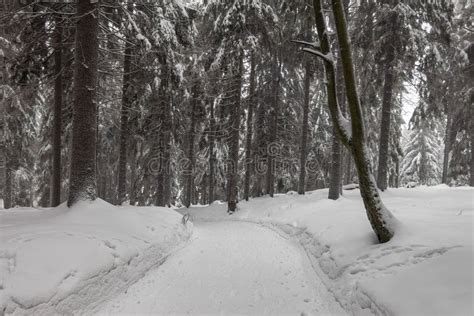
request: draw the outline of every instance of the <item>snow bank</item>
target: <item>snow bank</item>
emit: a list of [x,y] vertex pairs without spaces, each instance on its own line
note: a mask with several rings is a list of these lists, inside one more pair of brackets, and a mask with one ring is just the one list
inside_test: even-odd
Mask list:
[[83,310],[91,310],[103,301],[115,295],[139,279],[150,268],[163,262],[167,256],[188,239],[192,231],[192,224],[182,225],[180,214],[166,208],[124,207],[115,207],[101,200],[93,202],[83,202],[70,209],[63,205],[52,209],[38,209],[26,208],[0,211],[0,314],[70,314],[74,311]]
[[334,201],[327,199],[327,190],[312,191],[301,197],[293,194],[278,195],[274,198],[259,198],[239,203],[237,212],[231,216],[226,215],[226,206],[217,203],[208,207],[191,210],[192,220],[240,220],[264,223],[288,234],[303,245],[316,271],[347,312],[357,315],[473,315],[473,206],[474,188],[450,188],[446,186],[406,189],[391,189],[381,195],[384,203],[400,221],[395,237],[388,243],[378,244],[369,224],[358,190],[346,191],[341,199]]

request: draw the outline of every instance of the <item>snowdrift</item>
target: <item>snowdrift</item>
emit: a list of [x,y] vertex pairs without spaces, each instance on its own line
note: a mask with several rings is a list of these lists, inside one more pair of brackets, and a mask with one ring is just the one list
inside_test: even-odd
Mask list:
[[142,277],[147,270],[163,262],[167,256],[187,241],[192,233],[192,223],[183,224],[181,215],[174,211],[165,208],[147,207],[115,207],[101,200],[93,202],[83,202],[70,209],[63,205],[57,208],[47,209],[39,209],[25,208],[0,211],[0,314],[33,314],[37,315],[68,314],[74,311],[91,311],[103,301],[121,292]]
[[336,201],[327,200],[327,190],[317,190],[300,197],[293,192],[286,195],[277,195],[273,199],[265,197],[239,203],[237,212],[231,216],[226,215],[226,204],[216,203],[206,208],[191,209],[191,220],[241,220],[261,223],[291,236],[304,247],[316,271],[339,302],[349,313],[359,315],[473,315],[473,206],[474,188],[450,188],[446,186],[406,189],[391,189],[382,194],[383,202],[399,220],[395,237],[388,243],[378,244],[368,221],[358,190],[345,191],[343,197]]

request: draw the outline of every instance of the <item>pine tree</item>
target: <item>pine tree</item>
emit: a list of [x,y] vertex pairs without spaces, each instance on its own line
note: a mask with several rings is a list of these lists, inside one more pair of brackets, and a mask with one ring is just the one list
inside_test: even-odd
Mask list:
[[77,14],[74,65],[75,69],[74,82],[74,100],[73,131],[71,147],[71,164],[68,206],[72,206],[80,200],[95,200],[97,195],[96,172],[96,148],[97,102],[96,98],[98,54],[99,42],[98,38],[99,20],[98,3],[85,0],[79,0],[77,4]]
[[416,182],[423,185],[432,185],[440,183],[442,170],[440,157],[441,147],[441,143],[436,129],[434,124],[425,118],[418,122],[408,134],[406,143],[404,146],[405,157],[404,155],[401,165],[402,181],[406,184],[410,182]]

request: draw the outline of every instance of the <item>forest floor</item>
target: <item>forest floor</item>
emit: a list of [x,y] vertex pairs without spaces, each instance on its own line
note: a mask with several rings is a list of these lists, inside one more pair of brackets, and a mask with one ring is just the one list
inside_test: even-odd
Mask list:
[[249,315],[333,315],[345,313],[314,272],[308,259],[303,250],[285,236],[261,225],[252,223],[223,221],[221,222],[195,222],[194,233],[188,245],[172,256],[162,265],[148,272],[146,276],[133,285],[126,291],[109,302],[100,310],[98,314],[138,314],[149,313],[157,315],[229,315],[235,313]]
[[[327,189],[312,191],[301,197],[294,192],[239,202],[237,213],[228,216],[226,203],[216,202],[211,205],[176,210],[153,207],[113,206],[103,201],[85,202],[69,209],[64,205],[51,209],[19,208],[0,211],[0,314],[33,315],[73,314],[174,314],[335,315],[343,313],[358,315],[473,315],[473,240],[474,189],[469,187],[451,188],[442,186],[392,189],[381,194],[384,202],[397,219],[396,234],[390,242],[379,245],[370,227],[358,190],[345,191],[338,201],[327,200]],[[190,221],[186,223],[181,220],[186,213],[190,213]]]

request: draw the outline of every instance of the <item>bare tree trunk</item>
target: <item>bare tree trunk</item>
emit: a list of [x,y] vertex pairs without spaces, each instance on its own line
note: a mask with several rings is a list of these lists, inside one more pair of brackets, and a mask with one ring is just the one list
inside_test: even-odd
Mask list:
[[97,77],[98,49],[98,19],[99,15],[97,2],[83,0],[77,2],[75,51],[74,96],[74,105],[72,127],[72,140],[71,161],[70,182],[68,206],[71,206],[80,200],[95,200],[97,195],[96,180],[96,147],[97,103],[96,99]]
[[117,204],[120,205],[126,200],[127,175],[127,156],[128,136],[129,132],[128,127],[128,123],[129,113],[132,101],[131,69],[131,58],[132,50],[130,40],[131,42],[131,36],[130,33],[127,37],[124,53],[123,80],[122,95],[121,118],[119,152],[118,173],[118,197]]
[[239,145],[240,119],[241,107],[241,95],[243,71],[243,51],[237,51],[238,56],[236,64],[237,72],[236,76],[237,80],[236,85],[235,100],[232,113],[232,127],[231,131],[230,154],[228,166],[228,207],[228,212],[231,213],[235,212],[238,200],[238,179]]
[[[377,185],[380,190],[384,191],[387,187],[388,161],[388,154],[389,150],[391,117],[393,98],[393,90],[395,81],[394,66],[395,56],[393,47],[387,45],[386,49],[386,53],[384,81],[382,105],[382,112],[380,129],[379,152],[377,174]],[[397,17],[397,13],[392,12],[390,17],[389,24],[391,27],[395,24]]]
[[215,196],[215,162],[216,158],[215,149],[216,124],[214,113],[214,101],[212,98],[210,105],[210,115],[209,148],[209,179],[208,184],[209,188],[208,197],[209,198],[208,203],[210,204],[214,202]]
[[[469,124],[470,132],[470,145],[471,149],[470,168],[470,186],[474,186],[474,118],[473,120],[474,114],[474,92],[471,92],[470,103],[470,110],[469,108],[470,116]],[[471,66],[471,70],[473,65],[473,63],[472,58],[470,64]],[[472,69],[471,71],[471,77],[473,77],[472,74]]]
[[163,71],[161,79],[159,96],[160,108],[160,125],[159,156],[160,166],[157,177],[157,206],[165,206],[169,204],[169,194],[167,193],[170,180],[170,148],[171,126],[171,108],[169,92],[169,77],[170,73],[167,65],[163,67]]
[[187,168],[185,172],[185,200],[184,204],[188,209],[192,202],[194,183],[193,171],[194,169],[194,140],[195,136],[196,114],[196,109],[198,102],[199,93],[199,89],[198,85],[197,78],[194,78],[195,82],[194,82],[192,99],[191,102],[190,124],[190,128],[188,132],[188,137],[187,164]]
[[4,198],[3,196],[4,202],[4,208],[7,209],[13,207],[12,188],[12,171],[8,163],[7,162],[5,169],[5,179]]
[[255,123],[255,129],[254,150],[254,155],[253,159],[254,163],[254,172],[256,179],[254,186],[253,195],[258,197],[263,194],[263,178],[264,172],[263,168],[264,158],[263,154],[265,151],[264,142],[266,137],[264,128],[265,122],[265,104],[261,101],[257,106],[256,116]]
[[345,17],[344,8],[341,0],[333,0],[331,2],[335,20],[336,31],[338,39],[347,97],[351,119],[351,132],[349,133],[343,125],[343,118],[338,107],[334,64],[333,60],[327,58],[328,54],[331,55],[329,41],[322,6],[320,0],[313,0],[314,5],[316,24],[319,40],[321,47],[321,53],[320,57],[323,57],[327,80],[327,88],[328,104],[331,116],[334,126],[344,145],[350,149],[359,175],[360,189],[361,194],[367,213],[368,218],[371,225],[380,242],[386,242],[390,240],[394,233],[393,228],[390,223],[393,219],[393,215],[386,209],[381,200],[372,174],[368,162],[367,151],[365,143],[364,127],[357,89]]
[[250,88],[248,100],[247,125],[246,147],[245,156],[245,165],[246,171],[245,171],[244,194],[244,198],[247,202],[249,200],[250,182],[250,175],[253,164],[252,159],[253,158],[252,149],[253,119],[254,104],[255,100],[255,87],[256,83],[255,68],[255,57],[253,52],[251,52],[250,61]]
[[137,148],[138,144],[134,143],[132,149],[133,147],[132,155],[131,153],[130,161],[131,169],[129,194],[130,196],[130,205],[136,205],[137,201],[137,196],[136,192],[137,188],[137,155],[138,151]]
[[442,183],[447,184],[448,182],[448,178],[449,158],[449,154],[451,150],[452,140],[452,111],[447,106],[447,119],[445,131],[444,144],[443,162],[442,179]]
[[328,199],[336,200],[340,197],[341,175],[341,144],[338,138],[337,131],[333,127],[332,144],[332,155],[331,160],[330,179],[328,197]]
[[307,59],[305,66],[304,91],[303,115],[302,130],[301,138],[300,163],[300,171],[298,187],[298,194],[304,195],[305,191],[306,171],[307,145],[308,124],[309,116],[309,104],[310,86],[312,74],[311,67],[311,61]]
[[278,128],[279,106],[279,99],[280,77],[280,62],[278,56],[275,56],[273,72],[272,77],[272,89],[273,101],[271,130],[270,133],[269,142],[267,145],[267,164],[266,187],[266,194],[273,198],[274,192],[274,188],[276,163],[278,148],[278,144],[276,144],[277,138]]
[[62,76],[62,34],[63,32],[59,15],[56,18],[56,24],[54,34],[54,46],[55,44],[54,55],[55,67],[54,71],[55,75],[54,86],[54,115],[53,138],[52,171],[51,194],[51,206],[55,207],[60,204],[61,196],[61,142],[62,120],[63,79]]

